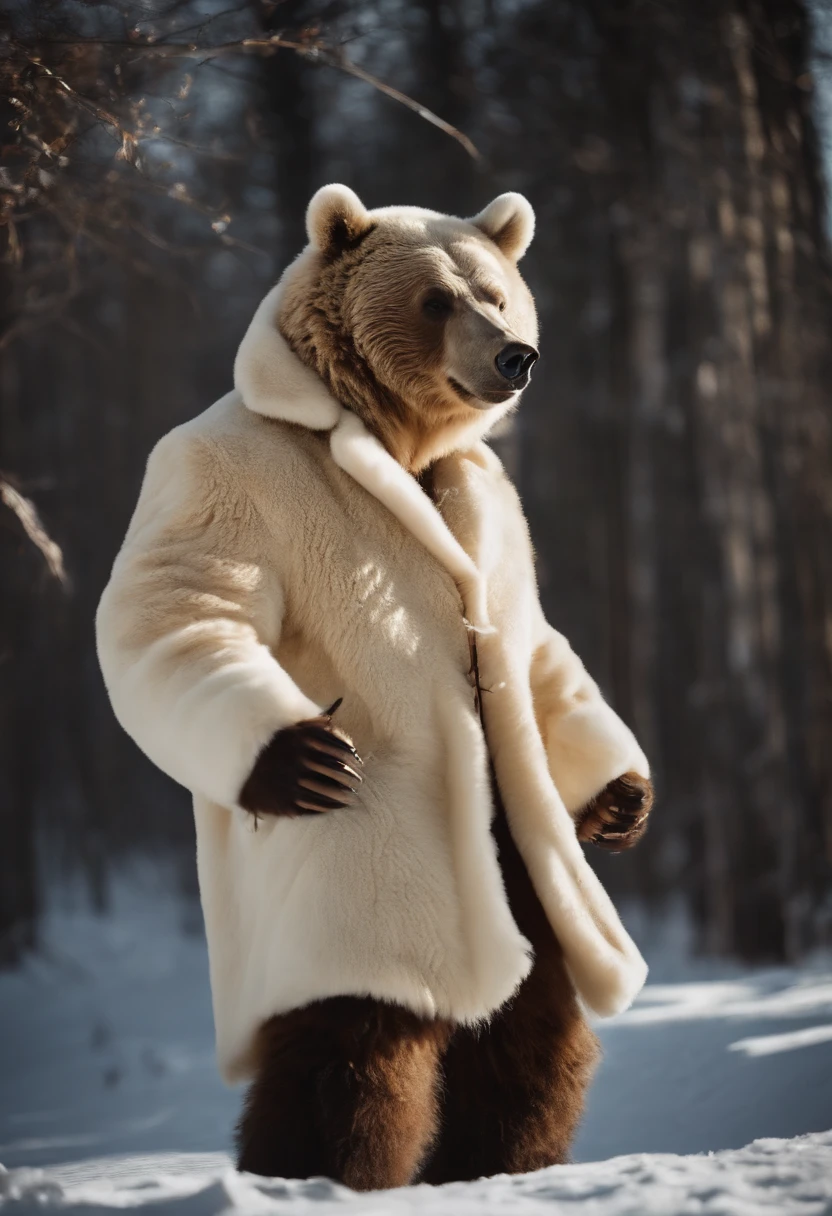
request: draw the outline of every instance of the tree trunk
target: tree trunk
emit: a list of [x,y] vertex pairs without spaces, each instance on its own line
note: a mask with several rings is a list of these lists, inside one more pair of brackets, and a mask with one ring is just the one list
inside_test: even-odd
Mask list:
[[[4,503],[0,502],[0,743],[0,966],[18,961],[24,951],[35,944],[40,906],[33,787],[34,741],[37,736],[33,702],[36,692],[27,676],[31,636],[31,613],[33,602],[46,578],[42,558],[30,543],[16,517]],[[5,350],[0,361],[0,478],[19,470],[22,456],[21,389],[18,360]],[[0,264],[0,337],[6,332],[12,316],[7,267]]]
[[[555,622],[569,634],[655,757],[660,797],[652,833],[628,866],[630,888],[687,893],[707,947],[741,955],[791,957],[824,935],[822,898],[830,876],[830,787],[832,496],[828,335],[832,328],[832,303],[817,151],[807,88],[807,18],[797,0],[654,4],[621,0],[616,3],[539,5],[520,14],[511,40],[518,54],[534,55],[537,68],[526,80],[536,104],[514,83],[515,113],[533,120],[517,137],[535,174],[528,190],[539,207],[539,233],[530,263],[542,266],[543,362],[524,410],[523,475],[547,606]],[[604,875],[625,890],[612,865]]]

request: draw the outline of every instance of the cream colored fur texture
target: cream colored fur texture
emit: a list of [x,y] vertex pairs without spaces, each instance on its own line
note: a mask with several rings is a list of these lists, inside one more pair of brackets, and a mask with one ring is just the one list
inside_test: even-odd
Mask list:
[[[220,1065],[229,1081],[251,1073],[253,1035],[264,1018],[338,993],[369,995],[469,1024],[486,1018],[512,995],[530,968],[529,951],[509,912],[490,828],[492,805],[489,756],[469,677],[469,629],[476,630],[488,745],[514,836],[563,950],[577,990],[593,1011],[610,1015],[630,1004],[647,970],[577,842],[572,815],[611,780],[632,769],[647,777],[648,763],[631,733],[604,700],[565,639],[546,623],[539,605],[529,535],[519,501],[496,456],[478,438],[501,411],[478,413],[461,447],[435,461],[433,501],[353,412],[344,409],[277,331],[281,285],[264,300],[239,351],[235,390],[160,441],[150,458],[141,496],[97,616],[99,657],[115,711],[126,730],[160,768],[194,792],[200,884],[207,931]],[[256,757],[276,730],[314,715],[341,696],[337,719],[366,761],[357,806],[300,819],[255,819],[234,804]],[[516,257],[530,237],[530,218],[501,203],[490,217]],[[436,215],[433,219],[469,232],[471,224]],[[395,232],[396,208],[379,213]],[[402,209],[406,224],[420,223],[414,209]]]

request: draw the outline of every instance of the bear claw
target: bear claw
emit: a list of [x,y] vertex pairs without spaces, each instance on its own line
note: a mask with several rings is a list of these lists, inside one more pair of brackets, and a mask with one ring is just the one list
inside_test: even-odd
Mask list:
[[651,781],[631,771],[609,783],[585,808],[578,820],[577,831],[579,840],[593,844],[609,852],[619,852],[631,847],[641,838],[646,830],[654,795]]
[[363,779],[360,770],[364,763],[348,737],[331,724],[332,715],[341,703],[340,699],[321,715],[276,732],[260,754],[240,794],[239,804],[256,816],[263,814],[286,817],[323,813],[355,805],[358,788]]

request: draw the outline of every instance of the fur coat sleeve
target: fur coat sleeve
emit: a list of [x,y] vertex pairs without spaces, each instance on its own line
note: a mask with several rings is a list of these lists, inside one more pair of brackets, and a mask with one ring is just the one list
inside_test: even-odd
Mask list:
[[98,657],[117,718],[150,759],[172,778],[221,806],[233,807],[257,754],[276,730],[319,713],[321,709],[303,693],[273,657],[283,614],[283,594],[274,570],[262,567],[262,523],[238,484],[222,467],[222,455],[211,442],[177,429],[161,440],[151,455],[137,508],[97,614]]
[[537,720],[546,751],[550,773],[568,811],[574,816],[611,781],[629,771],[647,779],[650,774],[649,764],[633,733],[608,703],[565,637],[547,622],[538,603],[534,631],[534,647],[530,676]]

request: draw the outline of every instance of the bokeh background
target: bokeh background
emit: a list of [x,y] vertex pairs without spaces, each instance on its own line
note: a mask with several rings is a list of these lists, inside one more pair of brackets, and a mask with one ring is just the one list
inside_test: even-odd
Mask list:
[[637,851],[601,865],[612,892],[654,922],[682,910],[698,950],[750,960],[794,960],[832,941],[832,299],[826,183],[832,115],[832,8],[790,0],[394,0],[306,2],[6,0],[0,20],[0,958],[13,965],[34,948],[54,890],[80,883],[93,909],[107,912],[115,876],[135,859],[164,870],[188,899],[195,896],[193,835],[187,796],[156,771],[119,729],[109,708],[94,655],[93,613],[135,502],[147,454],[158,437],[229,390],[233,355],[257,302],[302,245],[305,203],[324,182],[346,181],[369,206],[409,202],[466,216],[506,189],[525,192],[538,212],[537,237],[522,267],[540,305],[543,356],[515,421],[496,443],[517,481],[531,523],[544,605],[653,757],[659,795],[652,828]]

